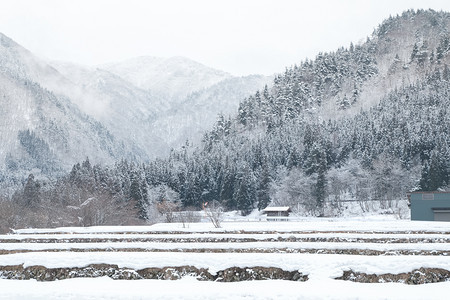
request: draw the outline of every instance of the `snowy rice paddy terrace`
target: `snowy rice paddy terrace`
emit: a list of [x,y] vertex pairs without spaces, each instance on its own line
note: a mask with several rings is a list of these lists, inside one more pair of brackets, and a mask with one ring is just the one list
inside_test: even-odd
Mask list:
[[438,222],[418,222],[394,220],[368,220],[306,219],[298,222],[223,222],[223,228],[216,229],[209,223],[195,223],[182,225],[178,223],[136,227],[101,227],[16,230],[13,234],[0,236],[0,299],[64,299],[68,298],[111,299],[286,299],[445,299],[450,289],[450,224]]

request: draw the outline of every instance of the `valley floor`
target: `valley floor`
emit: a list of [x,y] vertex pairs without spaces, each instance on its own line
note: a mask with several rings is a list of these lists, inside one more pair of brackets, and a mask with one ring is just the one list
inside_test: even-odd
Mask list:
[[135,227],[101,227],[16,230],[13,234],[0,236],[0,299],[444,299],[450,288],[450,223],[396,220],[387,216],[365,219],[319,219],[309,218],[288,222],[249,221],[245,222],[222,222],[222,228],[215,228],[209,223],[181,224],[177,223]]

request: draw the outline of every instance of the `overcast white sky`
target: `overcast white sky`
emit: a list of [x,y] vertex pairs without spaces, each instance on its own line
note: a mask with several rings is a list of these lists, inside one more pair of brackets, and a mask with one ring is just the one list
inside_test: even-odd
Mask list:
[[51,59],[63,60],[92,65],[121,60],[137,56],[147,55],[160,57],[185,56],[212,67],[238,75],[257,74],[271,74],[284,71],[285,67],[309,58],[314,58],[319,51],[329,51],[363,40],[373,32],[374,28],[390,15],[396,15],[410,8],[419,8],[450,11],[450,0],[314,0],[310,1],[294,0],[128,0],[0,0],[0,31],[39,56]]

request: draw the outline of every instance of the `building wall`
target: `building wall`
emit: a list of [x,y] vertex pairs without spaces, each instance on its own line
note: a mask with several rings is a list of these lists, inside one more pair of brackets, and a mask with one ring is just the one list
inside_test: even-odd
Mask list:
[[271,212],[267,212],[267,216],[269,217],[282,216],[289,216],[289,212],[285,211],[269,211]]
[[443,209],[448,208],[450,214],[450,193],[438,192],[434,193],[428,192],[418,192],[414,193],[411,193],[410,199],[411,207],[411,220],[435,221],[435,214],[433,210],[439,208]]

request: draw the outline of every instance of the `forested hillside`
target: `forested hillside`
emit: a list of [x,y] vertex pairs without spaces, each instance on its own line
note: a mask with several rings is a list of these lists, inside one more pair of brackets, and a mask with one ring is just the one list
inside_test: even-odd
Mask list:
[[73,206],[80,208],[87,199],[106,199],[118,207],[126,207],[135,215],[144,220],[152,220],[160,206],[170,204],[200,209],[204,203],[216,200],[229,210],[240,210],[244,216],[256,208],[262,209],[271,203],[278,205],[290,205],[301,215],[330,216],[340,215],[343,210],[342,200],[359,202],[362,211],[371,210],[371,200],[376,200],[384,210],[395,211],[395,200],[405,199],[407,190],[432,190],[449,188],[450,180],[450,51],[450,13],[420,10],[407,12],[384,21],[364,43],[339,49],[335,52],[318,54],[315,60],[308,60],[288,68],[274,79],[273,86],[262,89],[242,101],[236,114],[231,117],[220,116],[212,129],[205,134],[201,145],[187,144],[180,149],[173,150],[169,157],[142,164],[131,163],[124,160],[112,166],[91,166],[88,160],[74,166],[70,174],[44,186],[30,177],[24,188],[16,192],[13,198],[27,206],[26,186],[31,182],[39,187],[40,197],[32,197],[33,201],[52,201],[68,214],[75,214],[66,207]]
[[433,190],[446,187],[449,183],[450,140],[449,93],[449,39],[450,17],[448,13],[429,11],[408,11],[401,16],[387,19],[364,44],[340,49],[334,53],[322,53],[313,61],[307,61],[287,69],[284,74],[277,76],[271,89],[265,88],[242,102],[237,117],[230,119],[220,118],[213,129],[205,135],[202,148],[195,150],[193,154],[174,153],[168,161],[151,164],[150,171],[146,170],[146,178],[157,178],[148,181],[152,186],[161,182],[176,191],[184,205],[198,207],[204,202],[218,200],[228,209],[240,209],[244,215],[256,207],[263,208],[271,201],[278,204],[302,205],[301,210],[306,213],[321,215],[325,213],[325,202],[339,206],[339,200],[380,200],[383,206],[389,207],[394,199],[404,199],[407,191],[416,189]]

